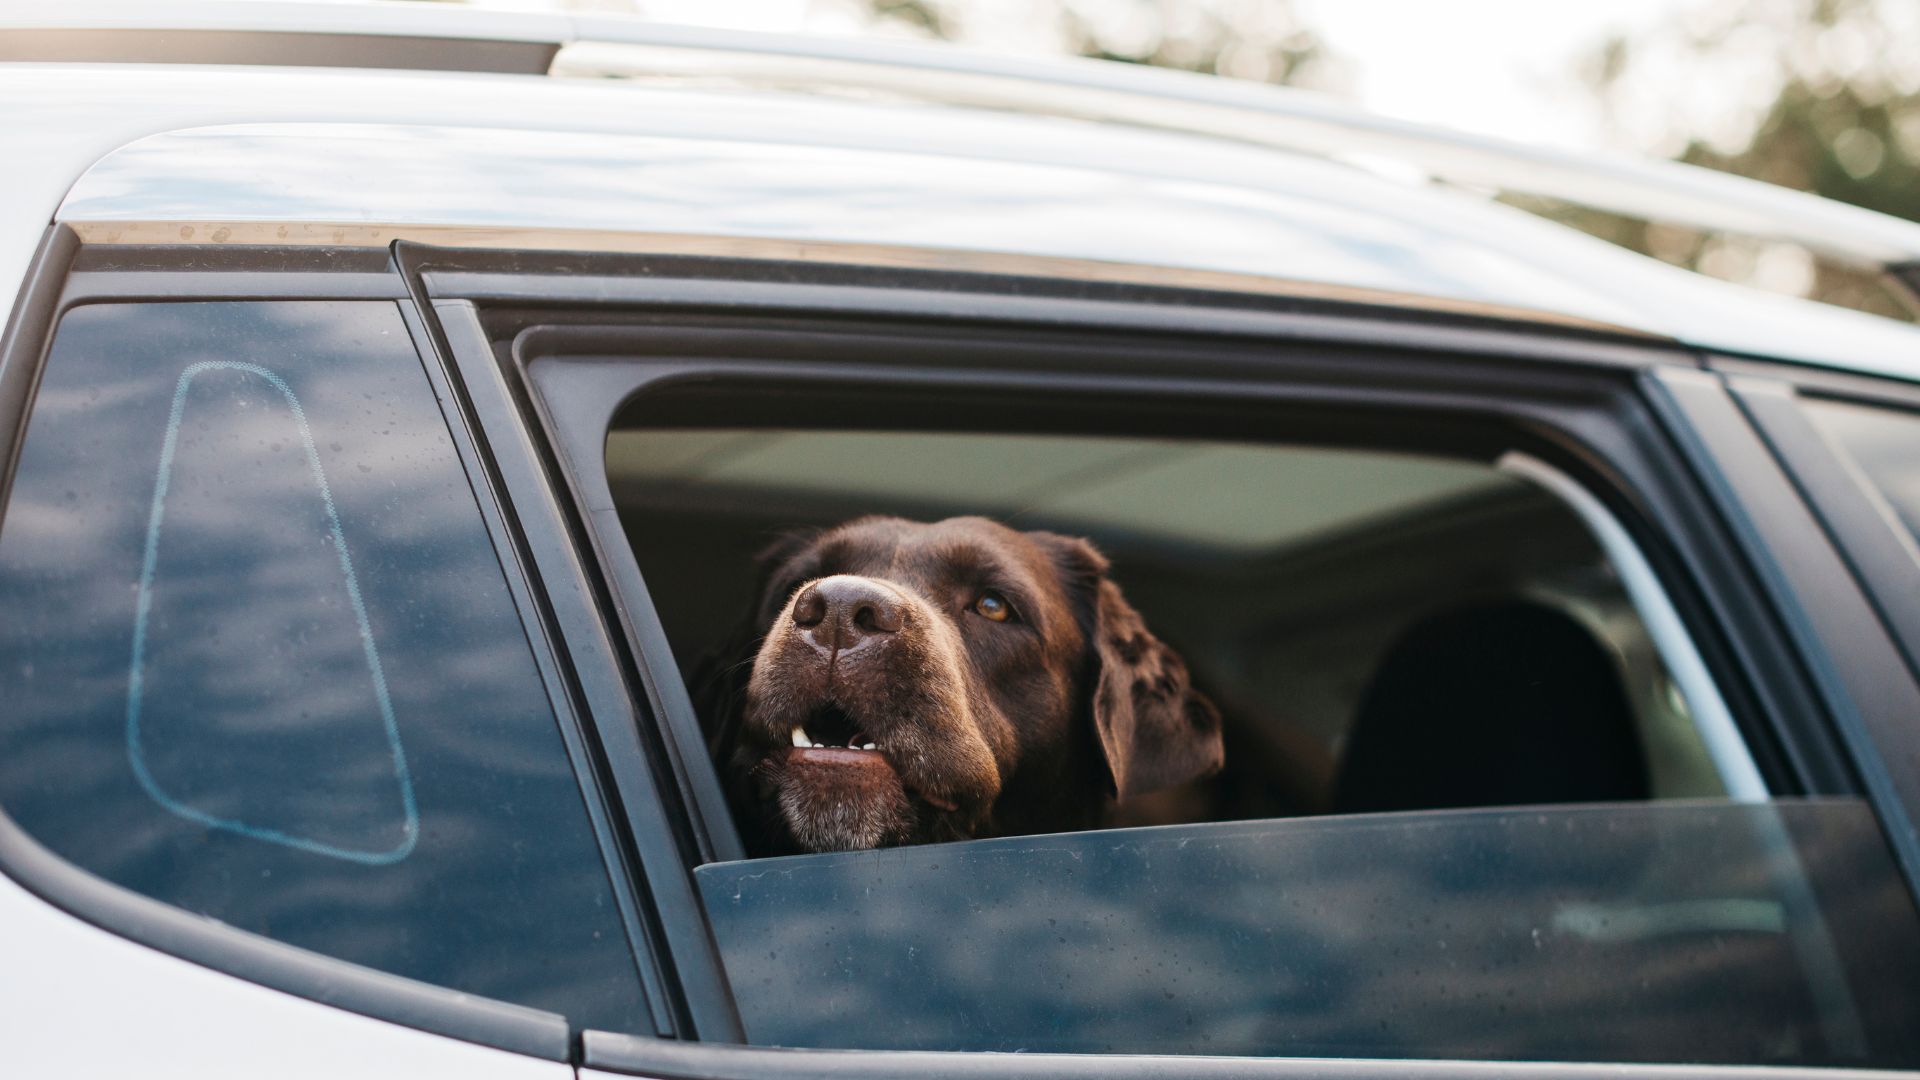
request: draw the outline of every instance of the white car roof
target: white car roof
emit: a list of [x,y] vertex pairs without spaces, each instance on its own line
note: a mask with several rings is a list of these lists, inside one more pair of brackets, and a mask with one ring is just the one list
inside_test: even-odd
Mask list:
[[[0,143],[16,166],[0,174],[0,283],[15,283],[50,217],[96,242],[192,243],[297,242],[382,245],[402,235],[438,242],[738,254],[1162,282],[1597,324],[1713,350],[1913,378],[1920,374],[1920,329],[1886,319],[1744,289],[1666,266],[1469,193],[1386,176],[1337,158],[1394,151],[1414,171],[1544,192],[1817,246],[1826,255],[1882,267],[1920,260],[1920,225],[1705,171],[1530,150],[1350,113],[1308,95],[1121,65],[1011,61],[946,50],[678,30],[602,20],[472,18],[468,11],[248,4],[152,11],[81,5],[59,15],[63,25],[109,29],[188,25],[213,34],[298,32],[309,48],[267,54],[331,64],[361,48],[340,34],[382,34],[419,46],[422,65],[653,75],[629,80],[527,74],[183,63],[0,62]],[[539,46],[539,56],[447,52],[461,44]],[[43,25],[48,18],[0,11],[0,25]],[[237,41],[202,40],[202,60]],[[622,48],[581,43],[587,32]]]

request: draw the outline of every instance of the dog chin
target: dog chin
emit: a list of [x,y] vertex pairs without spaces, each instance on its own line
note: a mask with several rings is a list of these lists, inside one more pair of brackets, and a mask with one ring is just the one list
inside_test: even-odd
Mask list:
[[902,843],[907,839],[916,815],[898,774],[882,757],[871,752],[840,751],[804,753],[795,749],[781,762],[775,786],[779,814],[800,849],[817,852],[859,850]]

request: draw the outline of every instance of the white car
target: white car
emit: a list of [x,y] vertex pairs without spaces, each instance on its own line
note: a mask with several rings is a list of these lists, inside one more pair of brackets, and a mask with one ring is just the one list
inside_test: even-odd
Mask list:
[[[1920,225],[1688,167],[1567,155],[1397,123],[1269,87],[1093,62],[1011,61],[951,50],[685,30],[611,18],[488,14],[432,6],[67,4],[0,8],[0,290],[14,296],[0,354],[0,1063],[5,1075],[504,1076],[1810,1077],[1920,1068],[1920,329],[1893,320],[1755,292],[1652,262],[1472,193],[1511,190],[1775,241],[1920,285]],[[773,534],[865,514],[976,515],[1093,538],[1132,600],[1223,712],[1228,764],[1217,777],[1114,806],[1110,830],[750,859],[709,744],[713,680],[739,664],[758,551]]]

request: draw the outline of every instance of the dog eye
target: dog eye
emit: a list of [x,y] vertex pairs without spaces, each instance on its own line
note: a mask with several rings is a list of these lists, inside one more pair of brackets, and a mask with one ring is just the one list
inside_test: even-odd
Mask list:
[[995,591],[989,591],[982,594],[973,604],[973,610],[990,621],[999,622],[1009,621],[1013,615],[1012,607],[1005,597]]

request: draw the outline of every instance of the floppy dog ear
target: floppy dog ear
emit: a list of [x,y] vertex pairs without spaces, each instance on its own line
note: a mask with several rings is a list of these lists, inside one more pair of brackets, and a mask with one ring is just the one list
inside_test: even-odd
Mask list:
[[1213,703],[1192,687],[1186,662],[1148,630],[1142,618],[1106,574],[1109,561],[1086,541],[1058,536],[1054,542],[1065,541],[1063,564],[1072,585],[1090,601],[1090,615],[1083,621],[1095,669],[1089,676],[1092,720],[1117,796],[1121,800],[1174,786],[1218,772],[1224,761],[1220,716]]

